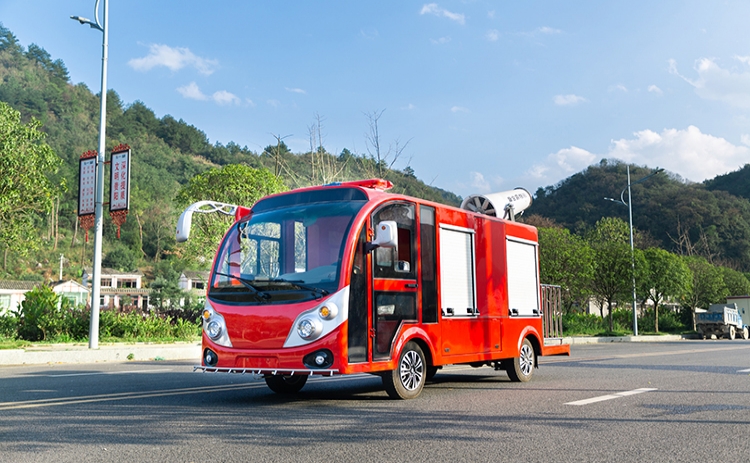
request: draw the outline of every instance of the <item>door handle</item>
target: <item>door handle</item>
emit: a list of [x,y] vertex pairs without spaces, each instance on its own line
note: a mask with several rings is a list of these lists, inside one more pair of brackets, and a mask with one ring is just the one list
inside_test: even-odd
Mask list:
[[409,288],[418,288],[418,284],[414,283],[409,283],[404,285],[406,286],[404,287]]

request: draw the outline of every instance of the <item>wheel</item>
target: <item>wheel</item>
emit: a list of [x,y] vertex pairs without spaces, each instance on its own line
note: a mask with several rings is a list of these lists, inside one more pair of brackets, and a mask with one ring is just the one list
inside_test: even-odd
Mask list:
[[441,367],[431,366],[427,366],[426,371],[426,380],[432,380],[437,373],[438,371]]
[[735,326],[730,326],[729,328],[728,337],[730,340],[734,340],[736,337],[736,330]]
[[526,382],[531,379],[536,362],[536,354],[530,341],[525,337],[520,350],[519,357],[509,360],[506,364],[506,368],[509,378],[514,382]]
[[292,375],[294,376],[286,375],[269,375],[264,378],[268,387],[273,391],[280,394],[293,394],[299,392],[305,385],[308,379],[308,375]]
[[382,375],[384,388],[390,397],[396,399],[412,399],[418,397],[422,390],[427,378],[427,372],[425,356],[419,345],[413,342],[408,342],[404,347],[400,355],[396,370],[386,372]]
[[747,340],[749,336],[750,338],[750,333],[748,327],[743,327],[741,335],[742,339]]

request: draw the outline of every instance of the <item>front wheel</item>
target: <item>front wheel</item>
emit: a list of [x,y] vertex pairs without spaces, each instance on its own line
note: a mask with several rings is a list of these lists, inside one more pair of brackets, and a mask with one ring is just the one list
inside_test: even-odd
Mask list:
[[308,379],[308,375],[269,375],[264,378],[268,387],[273,391],[280,394],[293,394],[299,392],[305,385]]
[[750,333],[749,332],[748,327],[744,327],[741,335],[742,339],[747,340],[749,336]]
[[509,377],[513,382],[528,382],[532,377],[534,368],[536,364],[536,354],[530,341],[526,337],[523,342],[518,356],[508,361],[506,369]]
[[401,352],[397,366],[395,370],[384,372],[382,376],[384,388],[390,397],[394,399],[412,399],[418,397],[422,390],[426,381],[427,375],[427,368],[425,356],[419,345],[413,342],[408,342]]

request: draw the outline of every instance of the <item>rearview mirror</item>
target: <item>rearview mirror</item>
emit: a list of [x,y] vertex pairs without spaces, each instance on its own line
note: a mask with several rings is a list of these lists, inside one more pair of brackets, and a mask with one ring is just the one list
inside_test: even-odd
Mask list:
[[382,248],[396,248],[398,243],[397,223],[394,221],[382,221],[375,226],[375,238],[370,244],[371,248],[381,247]]

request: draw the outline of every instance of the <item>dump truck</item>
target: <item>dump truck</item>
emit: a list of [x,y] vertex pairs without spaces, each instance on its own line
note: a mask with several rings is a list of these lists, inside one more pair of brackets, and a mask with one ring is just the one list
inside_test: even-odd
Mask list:
[[735,303],[728,303],[726,304],[714,304],[710,305],[708,310],[696,313],[696,325],[698,333],[705,339],[711,339],[714,334],[718,339],[723,337],[729,339],[734,340],[738,334],[744,339],[748,339],[749,332],[747,324],[745,325]]

